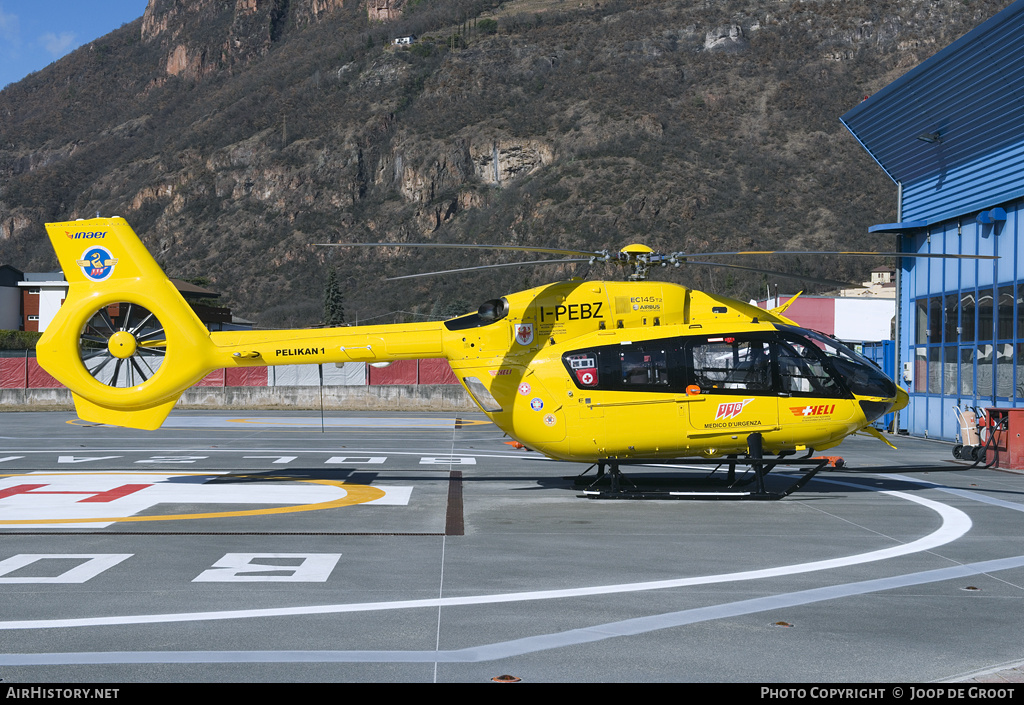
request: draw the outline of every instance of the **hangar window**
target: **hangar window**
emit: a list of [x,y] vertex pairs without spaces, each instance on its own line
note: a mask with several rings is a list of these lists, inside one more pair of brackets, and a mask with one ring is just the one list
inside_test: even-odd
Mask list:
[[993,370],[994,350],[993,345],[991,343],[983,345],[976,346],[976,386],[977,394],[982,397],[991,397],[993,394]]
[[1014,287],[1010,286],[999,287],[998,296],[997,321],[996,330],[997,333],[996,338],[1002,340],[1014,339]]
[[960,394],[967,397],[974,395],[974,357],[975,351],[973,347],[960,347],[959,369],[960,385]]
[[1014,347],[1012,343],[999,343],[995,345],[996,364],[995,375],[996,397],[1013,397],[1013,382],[1014,360],[1013,351]]
[[1016,370],[1016,385],[1015,389],[1017,398],[1019,399],[1024,398],[1024,343],[1017,343]]
[[959,324],[958,313],[959,315],[958,305],[960,300],[958,294],[949,294],[945,296],[944,314],[944,340],[948,343],[957,341],[958,335],[958,328]]
[[978,341],[991,341],[993,338],[994,327],[993,293],[991,288],[979,289],[978,294],[978,322],[977,337]]
[[951,396],[955,396],[957,392],[957,359],[958,353],[956,345],[948,345],[943,348],[944,352],[943,375],[943,393]]
[[1017,337],[1020,338],[1024,337],[1024,284],[1018,284],[1017,288],[1016,303],[1016,325]]
[[936,296],[928,299],[929,304],[928,319],[928,343],[941,343],[943,330],[943,301],[942,297]]
[[973,342],[975,338],[976,320],[976,305],[975,307],[976,295],[974,291],[963,292],[960,297],[960,340],[963,342]]
[[927,299],[918,299],[915,304],[915,343],[920,345],[927,342],[928,332]]
[[927,365],[928,373],[927,391],[933,394],[937,394],[941,392],[941,377],[942,373],[940,356],[942,348],[935,346],[928,348],[928,361]]
[[[918,314],[918,328],[914,353],[915,369],[912,390],[918,393],[955,396],[973,392],[975,380],[975,361],[982,344],[975,345],[976,332],[979,331],[977,316],[980,309],[987,307],[986,320],[981,323],[992,331],[991,292],[975,290],[965,290],[919,299],[914,303]],[[927,328],[921,330],[921,311],[926,311]],[[991,371],[981,370],[982,380],[992,381]],[[981,308],[975,304],[980,300],[985,302]]]

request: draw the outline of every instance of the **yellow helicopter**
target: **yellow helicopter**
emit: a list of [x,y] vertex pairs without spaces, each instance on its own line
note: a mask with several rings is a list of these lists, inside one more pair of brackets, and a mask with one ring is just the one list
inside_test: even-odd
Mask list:
[[801,328],[783,315],[788,304],[770,310],[674,284],[645,280],[651,266],[685,263],[684,254],[662,255],[638,244],[613,253],[521,247],[507,249],[579,256],[581,261],[618,263],[633,268],[629,281],[564,281],[484,302],[476,312],[439,322],[277,331],[210,332],[205,328],[123,218],[110,217],[45,225],[70,286],[65,303],[36,346],[39,363],[72,392],[78,415],[84,420],[142,429],[158,429],[183,391],[219,368],[315,363],[372,362],[444,357],[479,408],[511,438],[552,458],[608,465],[618,477],[618,465],[683,458],[731,458],[746,457],[755,470],[758,498],[777,498],[764,490],[763,477],[780,459],[803,450],[826,450],[858,430],[883,438],[870,424],[885,413],[905,406],[909,397],[871,362],[835,340]]

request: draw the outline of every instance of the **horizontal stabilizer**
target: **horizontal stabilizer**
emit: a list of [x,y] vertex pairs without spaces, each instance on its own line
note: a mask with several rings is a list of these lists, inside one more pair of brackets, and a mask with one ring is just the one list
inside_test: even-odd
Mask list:
[[77,394],[72,393],[78,417],[83,420],[93,422],[143,430],[155,430],[159,428],[167,417],[177,401],[177,397],[167,402],[142,410],[116,410],[101,406],[92,402]]

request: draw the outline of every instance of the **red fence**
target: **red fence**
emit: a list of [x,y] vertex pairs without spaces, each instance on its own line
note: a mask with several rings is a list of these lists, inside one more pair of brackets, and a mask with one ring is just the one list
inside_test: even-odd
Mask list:
[[449,384],[459,384],[458,380],[445,359],[426,359],[424,360],[405,360],[397,361],[386,367],[379,367],[368,366],[368,385]]
[[260,367],[223,369],[215,370],[197,383],[195,387],[236,387],[259,386],[268,386],[268,367]]
[[[433,359],[397,361],[386,367],[366,366],[366,385],[454,384],[459,383],[447,360],[439,358]],[[21,352],[8,352],[9,357],[0,357],[0,388],[58,388],[62,385],[38,365],[35,357]],[[214,371],[194,386],[200,387],[233,387],[268,386],[268,367],[259,367],[223,369]]]
[[62,386],[59,382],[40,367],[34,357],[1,357],[0,362],[0,388],[58,388]]

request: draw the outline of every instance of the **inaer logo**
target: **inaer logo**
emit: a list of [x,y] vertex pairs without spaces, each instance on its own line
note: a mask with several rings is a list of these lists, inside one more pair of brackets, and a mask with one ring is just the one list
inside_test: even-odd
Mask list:
[[715,419],[730,419],[738,417],[745,406],[753,401],[753,397],[736,402],[720,403],[718,407]]
[[66,230],[66,234],[69,239],[102,239],[106,237],[107,232],[82,232],[72,233]]
[[118,258],[113,258],[110,251],[103,247],[95,246],[87,249],[77,263],[82,269],[85,276],[94,281],[103,281],[107,279],[111,276],[118,261]]

